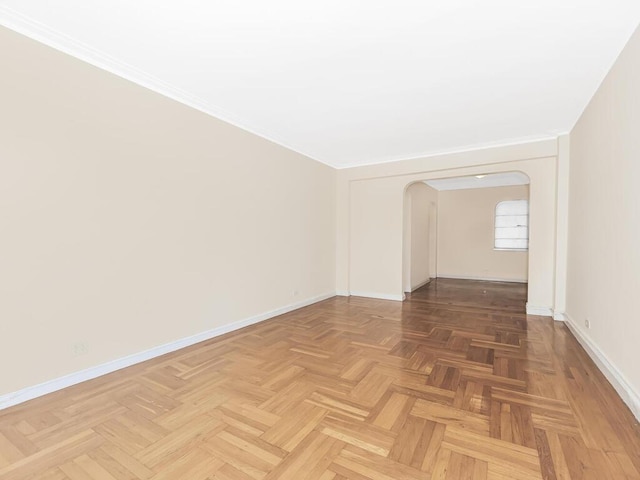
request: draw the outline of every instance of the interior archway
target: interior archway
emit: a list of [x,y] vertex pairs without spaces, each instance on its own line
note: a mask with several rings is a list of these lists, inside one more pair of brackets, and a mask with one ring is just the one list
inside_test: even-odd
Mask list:
[[[524,173],[516,171],[430,179],[410,182],[404,188],[403,217],[402,291],[406,294],[424,286],[435,278],[447,278],[528,283],[528,227],[529,177]],[[526,215],[496,216],[496,206],[505,202],[513,202],[522,208],[526,204]],[[520,224],[511,225],[516,219]]]

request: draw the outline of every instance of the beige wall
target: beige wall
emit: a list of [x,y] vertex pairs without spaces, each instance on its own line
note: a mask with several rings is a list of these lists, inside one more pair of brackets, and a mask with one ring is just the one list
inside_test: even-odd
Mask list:
[[501,201],[510,200],[528,199],[528,185],[444,191],[438,192],[438,226],[437,277],[470,278],[527,282],[528,252],[502,251],[494,249],[494,225],[496,205]]
[[337,239],[337,289],[340,294],[363,294],[374,297],[400,300],[403,296],[403,243],[404,193],[406,186],[414,182],[432,179],[502,172],[521,171],[530,177],[530,244],[528,266],[528,304],[531,310],[551,315],[554,304],[554,281],[556,237],[556,161],[558,142],[553,140],[493,148],[343,170],[338,170]]
[[[571,163],[570,168],[568,274],[566,311],[572,324],[601,354],[601,360],[609,365],[617,374],[614,384],[626,384],[627,393],[635,407],[636,415],[640,417],[640,369],[638,347],[640,328],[638,298],[640,288],[640,30],[631,39],[570,134]],[[586,328],[584,319],[589,319],[591,328]]]
[[[521,170],[531,178],[532,233],[529,260],[529,304],[552,309],[554,302],[556,168],[559,142],[546,140],[337,171],[1,28],[0,47],[4,66],[0,81],[0,213],[3,223],[0,253],[0,361],[5,365],[20,363],[20,369],[5,369],[0,379],[1,394],[263,313],[334,292],[359,294],[402,299],[404,190],[411,183],[437,178]],[[435,249],[430,249],[429,276],[435,276]],[[73,355],[74,345],[86,344],[87,354]],[[411,283],[425,275],[416,268]]]
[[[0,218],[3,224],[0,239],[0,395],[220,326],[335,291],[335,170],[9,31],[0,28]],[[88,353],[74,357],[73,346],[84,342]]]
[[421,181],[411,185],[406,189],[404,205],[404,241],[403,260],[404,292],[410,292],[423,285],[435,276],[436,260],[436,232],[438,192]]

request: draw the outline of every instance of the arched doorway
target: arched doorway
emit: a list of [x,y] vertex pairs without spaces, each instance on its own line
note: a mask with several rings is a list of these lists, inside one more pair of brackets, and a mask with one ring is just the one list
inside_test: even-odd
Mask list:
[[413,182],[407,185],[404,192],[403,236],[403,292],[409,293],[426,284],[433,278],[443,278],[528,283],[528,224],[529,176],[520,172],[505,172],[483,175],[454,177]]

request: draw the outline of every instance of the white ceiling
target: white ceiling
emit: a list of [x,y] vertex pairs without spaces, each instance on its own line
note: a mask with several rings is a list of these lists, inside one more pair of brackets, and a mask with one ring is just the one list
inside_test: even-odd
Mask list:
[[570,130],[640,20],[640,0],[443,0],[439,1],[325,0],[312,2],[285,0],[0,0],[0,23],[4,25],[337,168],[396,160],[475,147],[551,137]]
[[503,173],[472,176],[468,176],[431,180],[425,181],[426,184],[439,191],[483,188],[504,186],[525,185],[530,183],[529,177],[525,174],[520,172],[509,172]]

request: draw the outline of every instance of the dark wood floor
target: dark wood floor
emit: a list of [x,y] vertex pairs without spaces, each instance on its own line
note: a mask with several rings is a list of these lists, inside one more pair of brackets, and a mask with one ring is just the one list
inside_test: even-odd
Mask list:
[[440,279],[410,295],[404,303],[357,298],[336,297],[286,315],[0,412],[0,479],[28,479],[128,479],[245,480],[249,479],[342,480],[415,480],[640,479],[640,431],[633,417],[563,324],[541,317],[527,317],[524,313],[526,290],[525,285]]

